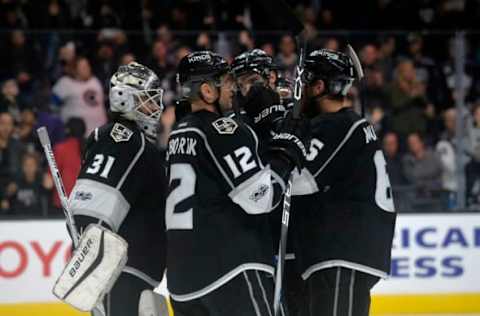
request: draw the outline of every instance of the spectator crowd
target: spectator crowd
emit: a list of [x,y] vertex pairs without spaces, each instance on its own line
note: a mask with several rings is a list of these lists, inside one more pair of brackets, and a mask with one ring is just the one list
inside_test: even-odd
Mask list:
[[[35,132],[38,126],[47,126],[68,194],[79,171],[85,139],[94,128],[108,121],[108,90],[110,77],[118,66],[134,61],[146,64],[160,77],[164,91],[163,99],[166,109],[162,117],[161,131],[157,144],[163,148],[174,120],[174,103],[176,96],[175,68],[179,60],[191,51],[203,49],[215,50],[230,59],[247,49],[261,48],[273,57],[280,77],[292,80],[298,58],[295,38],[286,30],[270,30],[265,8],[252,1],[239,2],[199,0],[181,1],[91,1],[54,0],[34,1],[0,0],[0,215],[38,216],[61,215],[59,202]],[[480,1],[468,0],[417,1],[413,4],[397,0],[348,2],[349,10],[345,10],[346,1],[325,1],[288,1],[304,21],[309,50],[317,48],[342,49],[350,42],[357,50],[366,74],[363,84],[355,86],[348,98],[351,105],[359,110],[364,105],[367,118],[371,121],[382,140],[398,210],[405,211],[457,209],[460,173],[465,175],[467,208],[480,210]],[[462,91],[455,90],[455,57],[458,52],[454,45],[452,29],[461,27],[471,30],[466,33],[466,57],[462,77]],[[459,97],[465,105],[460,112],[454,107]],[[463,127],[460,137],[456,134],[458,122]]]

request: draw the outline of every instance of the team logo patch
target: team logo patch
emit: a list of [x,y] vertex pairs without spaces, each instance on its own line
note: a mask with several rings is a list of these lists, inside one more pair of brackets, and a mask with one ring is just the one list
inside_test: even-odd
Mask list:
[[220,118],[216,120],[215,120],[212,124],[219,134],[233,134],[238,127],[238,125],[233,119],[227,118]]
[[265,196],[269,189],[268,185],[262,184],[257,190],[250,195],[250,200],[257,202]]
[[115,124],[112,129],[110,135],[115,142],[124,142],[129,141],[134,132],[123,125],[119,123],[115,123]]
[[84,201],[91,200],[93,197],[92,193],[88,192],[81,191],[77,191],[74,198],[75,200],[79,200]]

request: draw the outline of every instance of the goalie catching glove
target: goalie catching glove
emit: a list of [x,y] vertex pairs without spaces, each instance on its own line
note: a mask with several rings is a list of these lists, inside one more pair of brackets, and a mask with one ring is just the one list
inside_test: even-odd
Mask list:
[[128,245],[126,241],[116,234],[109,230],[98,225],[90,224],[82,235],[77,248],[74,252],[72,257],[57,280],[53,289],[53,294],[61,300],[66,303],[81,311],[88,312],[95,308],[102,301],[104,297],[110,290],[122,271],[127,261],[127,251]]

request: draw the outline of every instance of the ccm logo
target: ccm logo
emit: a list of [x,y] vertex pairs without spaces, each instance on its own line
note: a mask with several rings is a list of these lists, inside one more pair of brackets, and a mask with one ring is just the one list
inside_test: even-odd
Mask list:
[[[0,271],[0,280],[3,278],[13,278],[21,276],[29,266],[39,261],[42,268],[42,277],[51,277],[52,263],[56,260],[63,260],[64,265],[69,259],[71,255],[71,244],[64,241],[57,240],[50,246],[41,245],[38,241],[31,241],[27,243],[21,243],[17,241],[8,240],[0,242]],[[14,264],[8,264],[8,262],[14,262]]]

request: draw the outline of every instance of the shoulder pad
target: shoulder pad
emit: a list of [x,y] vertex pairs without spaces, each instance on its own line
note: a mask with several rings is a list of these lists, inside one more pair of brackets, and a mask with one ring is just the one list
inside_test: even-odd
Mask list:
[[238,127],[238,123],[236,122],[231,118],[225,117],[221,117],[212,122],[212,125],[219,134],[234,134],[235,131]]
[[118,123],[115,123],[110,132],[110,135],[113,140],[117,143],[121,142],[125,142],[129,141],[132,136],[134,132],[133,131],[122,124],[117,122]]

